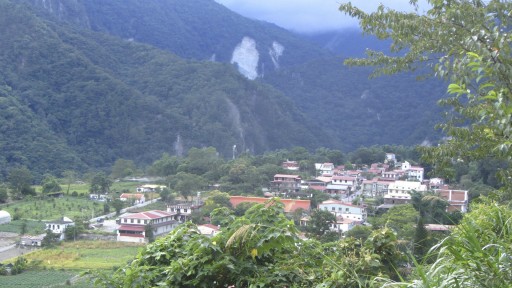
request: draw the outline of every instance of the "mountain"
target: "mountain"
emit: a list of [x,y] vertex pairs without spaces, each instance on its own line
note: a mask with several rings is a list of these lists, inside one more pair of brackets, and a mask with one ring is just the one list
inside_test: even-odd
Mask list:
[[[8,145],[8,141],[0,142],[5,168],[24,164],[40,175],[47,172],[59,173],[65,169],[93,169],[109,167],[118,158],[130,159],[141,165],[149,164],[165,152],[179,155],[191,147],[213,146],[225,157],[231,155],[233,144],[242,152],[261,153],[268,150],[301,146],[311,149],[326,147],[347,150],[375,144],[395,144],[412,145],[438,138],[432,129],[439,111],[435,103],[444,94],[445,88],[439,82],[416,83],[410,74],[368,80],[369,69],[342,66],[342,53],[333,53],[321,43],[332,36],[305,37],[264,22],[247,19],[210,0],[187,1],[183,0],[67,0],[0,0],[0,65],[0,85],[9,105],[17,107],[14,111],[37,124],[15,132],[27,140],[16,146]],[[51,168],[42,165],[37,157],[20,158],[15,155],[31,155],[33,148],[31,142],[38,133],[46,136],[41,142],[54,143],[41,150],[44,155],[65,155],[66,159],[53,161]],[[5,117],[5,125],[15,126]],[[353,45],[347,40],[346,47]]]
[[[79,169],[108,167],[118,158],[132,159],[141,165],[151,163],[164,152],[179,154],[191,147],[213,146],[224,156],[231,155],[233,144],[241,151],[260,152],[299,144],[311,148],[320,146],[329,136],[298,110],[290,100],[277,90],[266,84],[249,80],[238,73],[232,65],[208,61],[185,60],[171,53],[134,41],[126,40],[61,22],[41,12],[12,1],[0,0],[0,62],[3,69],[0,73],[0,85],[3,89],[2,96],[10,100],[2,108],[5,120],[1,128],[10,127],[25,140],[18,146],[4,140],[0,147],[6,167],[25,165],[38,175],[48,172],[59,173],[66,169]],[[41,141],[38,153],[48,156],[63,153],[62,158],[54,157],[58,164],[46,170],[48,163],[40,163],[47,158],[33,157],[34,141]],[[16,126],[17,116],[38,125]],[[17,115],[8,118],[5,113],[8,109]],[[47,135],[47,139],[36,138],[40,134]],[[1,134],[4,139],[11,134]],[[61,160],[67,154],[69,159]]]
[[339,31],[329,31],[310,34],[303,34],[302,36],[306,39],[327,50],[334,54],[344,58],[360,58],[365,56],[365,52],[367,48],[371,48],[373,50],[389,52],[389,50],[391,43],[389,40],[380,40],[372,35],[363,35],[359,29],[351,28],[347,28]]

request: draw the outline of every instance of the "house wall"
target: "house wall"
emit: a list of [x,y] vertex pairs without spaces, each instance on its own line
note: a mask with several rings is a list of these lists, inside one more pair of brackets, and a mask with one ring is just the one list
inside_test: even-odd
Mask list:
[[117,241],[126,242],[141,243],[143,243],[148,242],[142,237],[129,236],[123,235],[119,235],[118,233],[117,240]]
[[360,221],[364,221],[366,218],[366,212],[364,208],[346,205],[336,204],[319,204],[319,209],[331,212],[337,216],[342,216],[343,218],[352,219]]

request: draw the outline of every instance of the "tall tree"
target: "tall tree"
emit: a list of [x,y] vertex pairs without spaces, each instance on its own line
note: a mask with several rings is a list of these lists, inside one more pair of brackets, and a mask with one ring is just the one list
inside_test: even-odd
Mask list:
[[136,167],[134,162],[132,160],[122,159],[117,159],[112,167],[110,176],[114,179],[123,178],[129,176],[134,175],[136,171]]
[[30,171],[25,167],[18,168],[14,168],[9,171],[9,174],[7,179],[11,190],[12,195],[14,199],[21,199],[25,195],[36,194],[31,192],[33,190],[30,186],[32,183],[32,175]]
[[186,200],[196,192],[202,187],[204,186],[204,181],[201,176],[183,172],[180,172],[172,178],[172,184],[177,192],[178,191],[181,196]]
[[101,172],[100,172],[96,174],[95,174],[91,181],[89,191],[91,192],[89,193],[105,194],[109,192],[110,191],[110,187],[112,184],[112,180],[111,180],[107,177],[105,173]]
[[[434,75],[450,82],[448,90],[451,96],[440,103],[452,108],[446,115],[446,121],[438,126],[449,136],[448,140],[435,147],[423,148],[425,159],[435,164],[436,172],[440,173],[452,165],[453,160],[465,161],[490,157],[506,160],[510,163],[512,156],[512,84],[511,37],[510,32],[512,19],[509,14],[512,9],[512,2],[496,0],[485,1],[481,0],[440,1],[427,0],[429,11],[419,14],[418,0],[411,0],[415,12],[399,12],[380,5],[375,13],[367,13],[349,3],[340,5],[340,10],[358,19],[364,33],[391,40],[391,54],[387,55],[378,51],[368,51],[366,59],[352,59],[345,62],[350,65],[370,65],[376,67],[374,75],[389,74],[405,71],[420,70],[426,65],[433,69],[427,76]],[[500,172],[500,179],[508,187],[512,187],[512,167],[509,165]],[[500,195],[506,199],[512,197],[511,192]]]
[[72,170],[65,170],[62,174],[62,175],[64,178],[65,184],[67,184],[66,193],[66,195],[69,195],[70,186],[76,181],[76,172]]
[[46,175],[43,180],[42,183],[42,192],[45,194],[54,192],[58,192],[62,190],[62,188],[55,177],[52,175]]

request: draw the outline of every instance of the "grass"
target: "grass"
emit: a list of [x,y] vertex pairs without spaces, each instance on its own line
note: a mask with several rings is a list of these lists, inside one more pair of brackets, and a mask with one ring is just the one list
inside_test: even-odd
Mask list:
[[[7,211],[13,216],[18,215],[24,219],[28,219],[37,221],[54,220],[64,216],[73,219],[84,216],[91,218],[105,214],[103,207],[105,202],[89,201],[89,184],[71,184],[69,191],[70,195],[74,192],[80,196],[77,197],[66,195],[62,198],[57,198],[47,197],[43,198],[37,197],[29,197],[21,201],[16,202],[3,205],[2,209]],[[114,182],[111,188],[111,195],[117,198],[121,193],[128,192],[135,192],[139,183],[131,182]],[[159,196],[156,192],[149,195],[145,197],[155,198]],[[63,193],[67,193],[67,185],[62,185]],[[36,191],[41,191],[41,187],[36,185]],[[113,212],[112,206],[110,212]]]
[[17,287],[31,288],[32,287],[79,287],[91,287],[91,283],[88,283],[84,280],[78,280],[76,285],[65,285],[68,280],[73,283],[72,279],[77,275],[76,271],[43,270],[34,270],[32,271],[25,271],[21,274],[10,276],[0,276],[0,287],[6,288]]
[[9,232],[21,234],[22,226],[25,221],[26,224],[26,234],[32,235],[36,235],[45,233],[45,225],[44,223],[40,221],[28,220],[14,220],[9,223],[3,224],[0,225],[0,232]]
[[103,203],[92,201],[84,197],[70,197],[66,196],[62,198],[46,198],[42,199],[36,198],[28,199],[11,204],[2,208],[13,216],[18,215],[24,219],[37,220],[35,221],[46,220],[53,220],[58,219],[63,216],[73,219],[77,217],[85,216],[90,217],[103,214]]
[[39,250],[23,255],[30,262],[40,262],[41,268],[49,269],[84,270],[111,269],[118,266],[122,266],[135,257],[142,245],[134,243],[103,241],[78,241],[76,242],[65,242],[55,248]]

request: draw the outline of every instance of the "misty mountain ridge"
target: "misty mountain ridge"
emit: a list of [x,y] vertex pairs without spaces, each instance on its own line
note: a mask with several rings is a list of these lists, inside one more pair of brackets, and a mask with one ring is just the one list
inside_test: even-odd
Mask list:
[[[3,168],[24,165],[39,172],[108,167],[118,158],[132,159],[141,164],[151,163],[164,152],[176,155],[189,148],[213,146],[224,156],[231,154],[233,145],[237,145],[240,152],[261,153],[270,150],[300,146],[308,148],[329,147],[345,151],[374,144],[396,144],[411,145],[438,138],[432,130],[439,110],[434,104],[444,93],[443,85],[435,82],[413,83],[411,74],[368,80],[369,69],[343,67],[342,59],[324,48],[320,40],[313,41],[268,23],[247,19],[210,0],[193,1],[176,0],[162,1],[39,0],[16,1],[0,0],[0,14],[2,42],[0,60],[5,68],[1,73],[2,96],[10,106],[18,104],[20,113],[40,124],[48,141],[58,142],[62,153],[68,160],[54,160],[51,168],[41,168],[38,159],[14,155],[31,155],[33,148],[26,140],[16,145],[0,144],[3,154],[0,158]],[[24,135],[30,139],[35,132],[30,126],[23,132],[12,127],[8,131],[15,136]],[[12,119],[0,117],[7,124]]]

